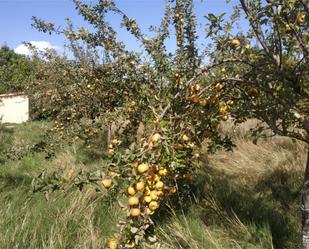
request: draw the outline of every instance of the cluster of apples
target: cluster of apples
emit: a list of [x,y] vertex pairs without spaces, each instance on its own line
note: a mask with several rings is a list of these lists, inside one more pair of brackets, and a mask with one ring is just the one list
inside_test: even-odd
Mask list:
[[164,196],[164,188],[165,186],[161,178],[167,174],[167,170],[164,168],[160,168],[156,165],[150,167],[147,163],[142,163],[137,166],[137,170],[141,177],[141,180],[132,185],[128,186],[127,192],[129,196],[128,200],[128,204],[130,208],[130,216],[135,217],[140,216],[141,212],[140,206],[144,207],[144,210],[147,215],[152,215],[159,206],[160,198]]
[[191,94],[188,99],[191,102],[195,104],[199,104],[201,106],[205,106],[208,104],[215,104],[218,97],[220,93],[224,86],[221,82],[215,84],[214,88],[216,91],[215,96],[211,97],[213,98],[208,98],[206,99],[201,97],[200,94],[201,90],[201,86],[198,84],[193,84],[190,89],[190,94]]
[[113,154],[114,152],[115,147],[121,144],[121,141],[117,139],[113,139],[109,145],[108,144],[108,149],[107,151],[109,155]]
[[[156,165],[150,165],[146,162],[138,164],[133,164],[133,168],[134,168],[138,175],[138,181],[127,188],[128,200],[128,204],[130,208],[129,214],[133,217],[137,217],[141,215],[141,208],[143,208],[144,213],[148,215],[152,215],[159,206],[160,198],[164,197],[165,185],[161,178],[167,175],[167,169],[163,167]],[[151,137],[150,143],[153,145],[157,144],[160,140],[162,136],[158,133],[154,133]]]
[[56,121],[55,120],[53,128],[50,129],[51,132],[60,132],[64,131],[64,124],[62,123],[60,123]]
[[220,103],[219,112],[222,116],[222,120],[225,121],[229,119],[229,115],[228,117],[227,113],[230,108],[234,103],[234,101],[233,100],[229,100],[225,102],[222,102]]
[[[303,26],[305,24],[306,20],[306,15],[305,13],[301,13],[297,15],[296,22],[296,26]],[[291,23],[286,23],[285,26],[286,31],[289,32],[293,30],[294,28],[295,30],[295,24]]]

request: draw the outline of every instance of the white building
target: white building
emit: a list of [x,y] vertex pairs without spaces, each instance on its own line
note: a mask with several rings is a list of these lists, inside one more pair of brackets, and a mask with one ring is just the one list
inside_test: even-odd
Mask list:
[[27,121],[29,118],[29,101],[28,96],[22,93],[11,93],[9,94],[4,94],[0,95],[0,122],[5,123],[21,123]]

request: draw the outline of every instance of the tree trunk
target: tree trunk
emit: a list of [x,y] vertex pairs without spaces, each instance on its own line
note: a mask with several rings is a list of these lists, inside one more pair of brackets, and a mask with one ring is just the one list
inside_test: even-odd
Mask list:
[[302,198],[302,203],[301,207],[302,215],[302,235],[301,233],[302,239],[302,244],[304,249],[309,249],[309,149],[308,147],[307,160],[305,172],[303,189]]

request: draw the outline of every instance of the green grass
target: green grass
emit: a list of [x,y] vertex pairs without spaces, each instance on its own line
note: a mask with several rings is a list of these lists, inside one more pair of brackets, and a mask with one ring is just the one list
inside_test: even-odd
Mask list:
[[[238,147],[232,152],[222,151],[204,158],[199,174],[195,181],[195,190],[189,208],[173,207],[168,209],[168,214],[157,219],[156,234],[160,239],[160,248],[179,249],[220,249],[269,249],[300,249],[300,218],[299,205],[305,159],[305,146],[299,142],[295,143],[288,139],[279,137],[268,140],[262,140],[255,146],[246,136],[247,125],[236,130],[234,136]],[[91,188],[86,188],[82,191],[72,190],[68,192],[55,192],[48,195],[48,201],[42,193],[32,194],[31,180],[44,169],[65,173],[69,170],[77,171],[82,168],[93,169],[101,168],[105,161],[98,159],[92,160],[92,152],[81,148],[76,144],[59,149],[54,158],[46,159],[44,153],[27,154],[19,160],[4,160],[0,167],[0,249],[65,249],[104,248],[105,240],[115,234],[117,222],[122,213],[117,203],[103,202],[104,195]],[[7,135],[10,136],[10,146],[25,145],[38,142],[42,137],[49,124],[35,121],[12,127]]]

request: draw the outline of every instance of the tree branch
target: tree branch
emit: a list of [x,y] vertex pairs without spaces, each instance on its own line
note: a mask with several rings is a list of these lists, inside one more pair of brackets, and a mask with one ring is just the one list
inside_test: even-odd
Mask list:
[[266,43],[263,36],[261,36],[259,28],[253,21],[253,17],[250,12],[245,2],[245,0],[240,0],[241,5],[247,17],[254,32],[256,37],[266,53],[271,59],[275,61],[279,67],[278,62],[275,55],[269,50],[269,48]]

